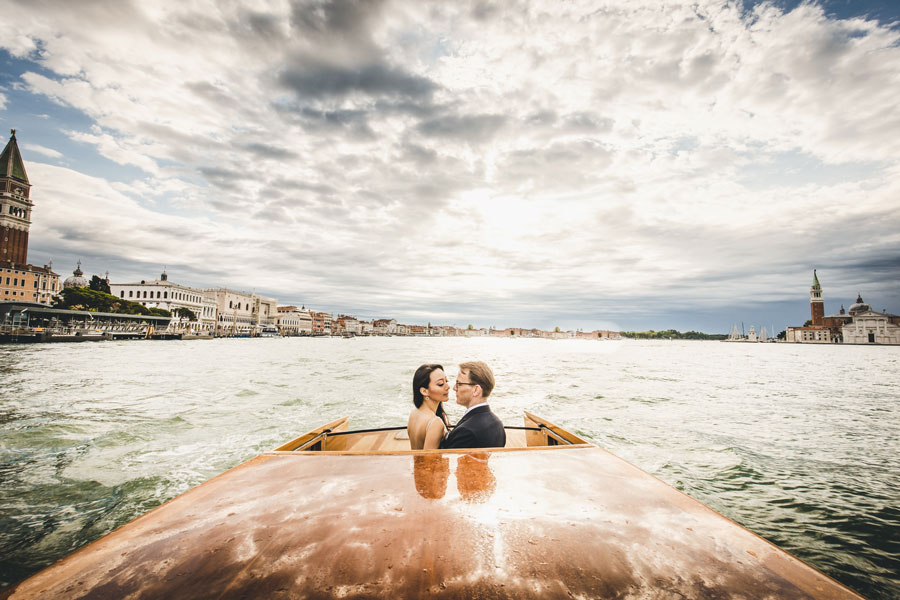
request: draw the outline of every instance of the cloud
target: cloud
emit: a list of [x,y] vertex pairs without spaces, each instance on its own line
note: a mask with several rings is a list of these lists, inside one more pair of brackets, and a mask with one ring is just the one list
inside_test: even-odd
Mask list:
[[38,144],[27,144],[23,144],[22,148],[28,151],[33,152],[52,158],[61,158],[64,156],[59,151],[39,145]]
[[[286,68],[279,76],[280,83],[297,94],[301,99],[315,99],[341,97],[354,93],[383,97],[415,98],[428,97],[435,90],[435,85],[427,78],[410,74],[399,69],[377,64],[367,64],[355,68],[318,64],[303,64]],[[305,63],[305,59],[301,58],[296,62]]]
[[472,115],[449,115],[424,121],[417,126],[417,130],[424,135],[430,137],[447,138],[479,143],[489,140],[497,133],[507,120],[506,116],[498,114],[476,114]]
[[278,159],[287,159],[296,157],[296,153],[290,150],[283,148],[260,143],[249,143],[244,146],[244,148],[256,156],[261,158]]

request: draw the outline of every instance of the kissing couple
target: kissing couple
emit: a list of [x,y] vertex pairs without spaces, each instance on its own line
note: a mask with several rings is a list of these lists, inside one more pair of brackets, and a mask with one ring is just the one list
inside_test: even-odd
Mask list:
[[452,387],[456,393],[456,403],[466,408],[466,412],[452,430],[442,404],[449,399],[451,384],[441,365],[427,364],[420,366],[415,372],[412,383],[414,409],[410,413],[407,430],[412,450],[430,449],[483,448],[505,447],[506,435],[501,421],[490,409],[487,399],[494,387],[494,375],[489,366],[481,361],[459,363],[458,375]]

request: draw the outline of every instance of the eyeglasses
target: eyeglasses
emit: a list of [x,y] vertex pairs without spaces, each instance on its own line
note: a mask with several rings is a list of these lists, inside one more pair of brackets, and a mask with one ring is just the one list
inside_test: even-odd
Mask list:
[[457,380],[454,384],[454,387],[457,387],[463,385],[475,386],[480,385],[476,383],[466,382],[461,382]]

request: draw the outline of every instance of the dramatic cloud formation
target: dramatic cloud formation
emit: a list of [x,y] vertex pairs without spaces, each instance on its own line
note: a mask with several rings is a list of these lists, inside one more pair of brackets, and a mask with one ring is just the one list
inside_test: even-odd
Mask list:
[[896,109],[900,31],[878,11],[839,15],[818,4],[746,3],[724,1],[458,2],[271,1],[245,6],[208,1],[75,3],[38,0],[6,6],[0,32],[8,73],[0,82],[0,119],[17,129],[34,188],[33,263],[53,255],[58,270],[81,256],[95,273],[109,269],[113,280],[149,278],[165,264],[172,278],[194,286],[227,285],[343,313],[458,324],[728,330],[735,320],[777,325],[802,324],[812,268],[819,268],[829,313],[861,293],[876,306],[900,313],[900,114]]

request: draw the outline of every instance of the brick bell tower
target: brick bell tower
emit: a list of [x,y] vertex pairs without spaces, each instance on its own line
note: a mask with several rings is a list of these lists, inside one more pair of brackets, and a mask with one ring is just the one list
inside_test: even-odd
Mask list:
[[0,155],[0,264],[27,265],[28,242],[31,218],[32,203],[29,198],[31,188],[17,144],[14,128],[10,140]]
[[822,295],[822,290],[816,274],[816,270],[814,268],[814,280],[810,290],[811,318],[813,326],[819,326],[823,325],[824,313],[824,301]]

